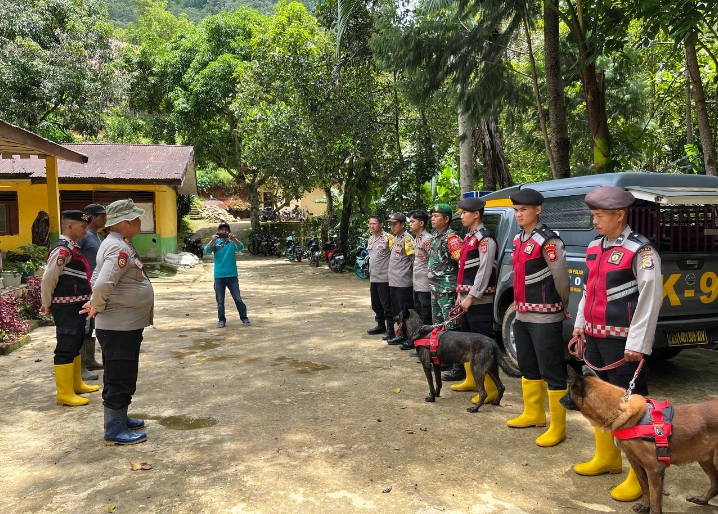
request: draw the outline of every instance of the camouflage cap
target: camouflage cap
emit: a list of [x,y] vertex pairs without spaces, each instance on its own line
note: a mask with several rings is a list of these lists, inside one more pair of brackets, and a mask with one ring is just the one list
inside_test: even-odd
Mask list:
[[443,203],[437,203],[432,206],[430,210],[430,214],[438,213],[450,216],[453,214],[453,210],[450,205]]

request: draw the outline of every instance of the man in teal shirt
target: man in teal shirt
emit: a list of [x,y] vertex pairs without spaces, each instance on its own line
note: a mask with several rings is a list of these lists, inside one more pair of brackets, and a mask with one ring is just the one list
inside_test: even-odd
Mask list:
[[243,250],[244,246],[231,232],[230,226],[223,222],[219,224],[218,229],[204,249],[205,253],[212,253],[214,257],[214,287],[218,313],[218,328],[223,328],[226,324],[224,301],[225,297],[225,289],[228,289],[234,301],[243,324],[251,325],[247,315],[247,308],[241,297],[240,293],[236,260],[236,252]]

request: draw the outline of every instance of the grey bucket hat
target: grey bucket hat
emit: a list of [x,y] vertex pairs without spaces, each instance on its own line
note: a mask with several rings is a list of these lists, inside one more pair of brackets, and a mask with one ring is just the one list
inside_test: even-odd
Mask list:
[[117,224],[123,221],[130,221],[144,215],[144,210],[136,207],[132,199],[122,199],[114,202],[107,206],[107,220],[105,226],[109,227]]

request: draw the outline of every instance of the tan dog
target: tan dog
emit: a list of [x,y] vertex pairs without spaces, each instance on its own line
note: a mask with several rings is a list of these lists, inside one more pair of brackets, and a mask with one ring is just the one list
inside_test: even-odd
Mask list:
[[[718,494],[718,399],[702,403],[674,406],[673,431],[669,441],[671,464],[680,465],[697,461],[710,479],[710,487],[704,496],[688,496],[687,501],[701,505],[705,505]],[[569,367],[569,391],[561,403],[567,408],[580,411],[591,423],[605,431],[610,431],[635,426],[643,416],[646,409],[645,397],[631,394],[627,402],[622,401],[625,391],[594,376],[581,376]],[[637,476],[643,492],[642,498],[632,509],[638,513],[662,514],[663,483],[666,464],[657,458],[655,442],[639,439],[617,440],[617,444],[624,450]]]

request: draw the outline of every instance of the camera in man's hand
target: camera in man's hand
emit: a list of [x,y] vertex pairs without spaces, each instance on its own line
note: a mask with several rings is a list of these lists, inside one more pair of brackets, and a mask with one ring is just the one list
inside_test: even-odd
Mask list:
[[227,239],[229,236],[229,234],[227,233],[216,233],[217,237],[223,239]]

